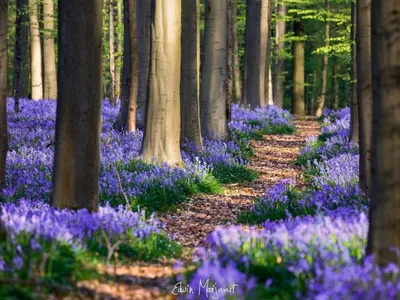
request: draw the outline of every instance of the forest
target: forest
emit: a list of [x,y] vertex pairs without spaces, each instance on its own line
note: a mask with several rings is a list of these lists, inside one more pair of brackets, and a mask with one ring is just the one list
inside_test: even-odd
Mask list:
[[0,299],[372,299],[400,299],[400,0],[0,0]]

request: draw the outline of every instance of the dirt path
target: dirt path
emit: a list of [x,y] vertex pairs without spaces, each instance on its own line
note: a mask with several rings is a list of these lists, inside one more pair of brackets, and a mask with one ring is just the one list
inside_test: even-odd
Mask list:
[[[249,210],[255,197],[260,197],[264,194],[266,189],[276,184],[281,180],[287,178],[296,178],[302,171],[293,164],[307,137],[319,134],[319,124],[315,121],[296,120],[295,123],[297,130],[295,135],[264,136],[264,140],[251,142],[255,154],[249,166],[260,173],[260,178],[253,183],[226,185],[224,195],[197,195],[180,206],[175,212],[161,216],[160,220],[166,223],[166,230],[173,235],[175,239],[188,248],[188,257],[190,257],[191,251],[196,247],[204,244],[204,238],[219,225],[236,224],[239,214]],[[89,282],[80,284],[96,292],[96,299],[174,299],[170,293],[174,284],[171,279],[174,275],[171,261],[164,264],[145,264],[106,270],[103,271],[116,279],[113,283]]]

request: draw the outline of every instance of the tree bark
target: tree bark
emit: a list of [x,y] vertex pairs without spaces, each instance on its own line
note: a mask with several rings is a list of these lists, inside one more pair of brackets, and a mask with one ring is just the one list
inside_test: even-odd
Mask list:
[[123,72],[122,85],[121,104],[119,114],[115,123],[114,127],[121,131],[136,132],[137,94],[138,96],[138,45],[136,25],[136,0],[124,0],[124,16],[125,14],[124,23],[124,39]]
[[371,185],[371,153],[372,131],[372,114],[373,110],[372,95],[371,53],[371,0],[359,0],[357,3],[357,71],[358,78],[357,83],[357,93],[359,113],[359,135],[360,157],[360,186],[368,195]]
[[142,0],[137,2],[137,22],[139,61],[138,97],[137,101],[138,105],[137,112],[137,129],[143,129],[145,128],[148,92],[149,73],[150,59],[151,29],[151,1],[148,0],[144,1]]
[[227,76],[225,85],[226,101],[226,117],[228,124],[231,120],[232,110],[233,86],[233,78],[234,74],[233,69],[233,22],[232,7],[232,3],[236,0],[227,0],[227,32],[228,30],[227,39]]
[[237,6],[236,1],[238,0],[233,0],[231,5],[232,5],[231,11],[232,17],[232,32],[233,54],[233,69],[234,101],[237,105],[240,103],[242,96],[242,76],[240,68],[240,58],[239,53],[238,36],[237,13]]
[[19,113],[20,86],[21,77],[22,59],[22,42],[21,37],[22,25],[22,21],[24,1],[22,0],[16,0],[16,14],[15,35],[14,54],[13,77],[13,86],[14,108],[14,112]]
[[[293,41],[293,85],[292,108],[292,113],[301,116],[305,115],[305,92],[304,88],[305,82],[305,69],[304,71],[305,63],[305,59],[304,40]],[[296,37],[301,38],[304,36],[304,25],[302,21],[294,21],[294,32]]]
[[8,56],[7,43],[8,12],[8,0],[0,0],[0,191],[5,185],[6,181],[5,177],[6,171],[6,159],[8,148],[7,114],[7,101],[6,97],[7,93]]
[[42,62],[41,45],[39,28],[38,11],[38,5],[36,0],[29,0],[30,14],[30,32],[31,54],[31,96],[32,100],[38,100],[43,98],[43,93],[42,70]]
[[213,138],[226,139],[228,132],[226,106],[226,87],[225,87],[227,76],[227,0],[214,1],[212,0],[207,0],[205,6],[205,21],[204,44],[204,57],[200,97],[201,111],[201,124],[203,133],[206,137]]
[[285,5],[281,4],[277,4],[277,16],[278,18],[276,22],[276,55],[275,62],[274,85],[274,90],[273,94],[274,100],[275,105],[281,108],[283,107],[284,89],[284,60],[282,57],[282,53],[284,50],[285,44],[284,39],[286,32],[286,22],[284,18],[286,15],[286,9]]
[[265,96],[263,106],[268,105],[272,105],[273,103],[273,97],[272,99],[273,92],[272,87],[273,83],[272,82],[271,67],[270,63],[271,49],[271,20],[273,11],[272,10],[271,2],[267,1],[268,8],[267,9],[267,41],[265,71]]
[[[322,82],[322,88],[320,97],[317,99],[316,116],[319,117],[322,115],[322,112],[326,102],[327,87],[328,73],[329,57],[326,53],[323,58]],[[330,31],[330,25],[328,21],[329,20],[325,20],[325,43],[327,47],[329,45]],[[329,4],[328,0],[325,0],[325,3],[326,11],[329,12]]]
[[352,61],[351,76],[350,99],[351,116],[350,129],[350,140],[355,143],[359,143],[359,123],[358,112],[357,89],[357,73],[356,50],[356,6],[353,1],[351,4],[351,39],[352,43],[351,48],[351,55]]
[[110,101],[111,105],[115,106],[116,104],[116,77],[115,56],[115,39],[114,18],[114,0],[109,0],[109,53],[110,75]]
[[152,0],[153,19],[151,21],[151,41],[151,54],[148,107],[147,109],[146,124],[142,148],[142,153],[144,161],[151,161],[156,158],[159,161],[174,165],[182,161],[180,149],[180,84],[181,62],[181,0]]
[[267,96],[265,88],[266,77],[266,65],[269,61],[269,55],[267,55],[268,39],[268,26],[269,0],[246,0],[246,23],[245,46],[245,66],[243,92],[243,98],[242,102],[248,105],[252,108],[265,105]]
[[98,188],[100,153],[101,119],[102,37],[102,0],[59,0],[59,54],[58,103],[57,108],[55,158],[54,164],[52,205],[58,207],[65,207],[75,209],[86,208],[90,211],[96,211],[98,207]]
[[309,106],[309,115],[314,115],[315,105],[317,98],[317,72],[315,69],[313,72],[313,90],[311,100]]
[[117,46],[117,52],[118,54],[116,66],[116,76],[115,80],[116,84],[116,96],[117,98],[121,98],[121,89],[122,71],[121,73],[123,62],[123,54],[124,42],[123,27],[124,29],[123,21],[124,23],[123,16],[123,0],[117,0],[117,12],[118,28],[117,39],[118,37]]
[[391,247],[400,248],[400,216],[399,212],[400,204],[400,119],[400,42],[399,38],[400,10],[400,2],[396,0],[388,0],[382,1],[372,0],[372,48],[373,102],[374,106],[373,127],[372,186],[367,254],[373,254],[377,263],[385,267],[390,261],[400,265],[400,257]]
[[54,23],[54,5],[53,0],[44,0],[43,5],[43,11],[44,27],[45,33],[43,45],[44,61],[44,99],[56,99],[57,95],[57,74],[56,69],[55,46],[55,42],[53,37]]
[[195,143],[199,149],[202,149],[202,139],[200,123],[200,106],[199,102],[200,80],[200,0],[188,0],[182,2],[182,35],[181,39],[182,45],[181,75],[180,90],[181,112],[181,143],[188,141]]

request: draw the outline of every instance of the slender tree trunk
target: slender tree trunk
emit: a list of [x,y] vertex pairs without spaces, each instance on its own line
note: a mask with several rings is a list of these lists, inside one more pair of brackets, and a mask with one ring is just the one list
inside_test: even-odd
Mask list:
[[96,211],[98,207],[98,200],[101,124],[101,96],[102,56],[102,0],[59,0],[59,56],[58,103],[57,108],[56,131],[55,160],[54,164],[52,205],[58,207],[65,207],[75,209],[86,208],[90,211]]
[[149,71],[150,59],[151,29],[151,1],[147,0],[146,2],[142,0],[137,2],[137,20],[139,60],[138,98],[137,101],[138,105],[137,112],[137,129],[145,129],[146,116],[148,93]]
[[54,26],[54,7],[53,0],[44,0],[43,5],[43,9],[44,27],[45,33],[43,45],[44,61],[44,99],[56,99],[57,95],[57,74],[56,69],[55,48],[55,44],[53,36]]
[[116,66],[116,76],[115,80],[116,84],[116,97],[119,98],[121,97],[121,89],[122,71],[121,73],[122,68],[123,50],[124,41],[123,28],[124,28],[123,21],[124,23],[123,16],[123,0],[117,0],[117,16],[118,24],[117,29],[118,27],[117,40],[118,38],[117,45],[117,52],[118,54]]
[[275,105],[281,108],[283,107],[284,89],[284,60],[282,57],[282,53],[284,50],[285,44],[284,39],[286,32],[286,22],[284,18],[286,15],[286,7],[282,4],[277,3],[277,10],[276,8],[278,18],[276,22],[276,52],[275,65],[274,82],[275,80],[274,87],[274,93],[273,91],[274,101]]
[[207,0],[205,6],[205,22],[204,45],[204,56],[201,89],[200,97],[201,101],[201,122],[203,133],[208,137],[223,139],[227,138],[228,130],[227,123],[226,102],[227,98],[225,85],[227,78],[227,0],[214,1],[212,0]]
[[315,105],[317,98],[317,72],[315,69],[313,72],[313,90],[311,99],[309,107],[309,115],[314,115]]
[[267,104],[270,105],[274,105],[273,98],[274,100],[273,93],[273,85],[272,70],[271,66],[269,66],[268,71],[268,100]]
[[333,85],[334,93],[332,101],[332,109],[337,110],[339,107],[339,80],[338,76],[339,72],[339,68],[338,63],[336,58],[335,61],[333,73]]
[[243,98],[242,102],[253,108],[264,105],[267,95],[265,90],[266,72],[266,65],[268,62],[269,55],[267,55],[268,41],[268,26],[269,0],[247,0],[246,16],[245,69],[243,91]]
[[350,127],[350,138],[352,142],[357,143],[359,142],[359,123],[358,112],[357,89],[357,72],[356,49],[356,5],[353,1],[351,4],[351,24],[352,22],[351,31],[351,39],[352,43],[351,48],[352,66],[351,71],[351,77],[350,98],[351,118]]
[[122,87],[121,104],[119,114],[114,125],[118,130],[132,132],[136,131],[136,118],[137,106],[138,84],[138,45],[136,25],[136,0],[124,0],[124,12],[125,16],[124,21],[124,54]]
[[[21,28],[21,68],[20,81],[19,96],[22,98],[27,98],[30,93],[30,86],[29,82],[30,70],[30,59],[29,34],[29,13],[25,11],[24,12],[21,18],[22,25]],[[22,0],[23,5],[22,6],[26,8],[28,4],[28,0]]]
[[109,0],[109,50],[110,78],[110,102],[114,107],[116,104],[116,77],[115,56],[115,39],[114,18],[114,0]]
[[400,216],[399,212],[400,206],[400,153],[399,149],[400,141],[400,59],[400,41],[399,37],[400,11],[400,2],[396,0],[388,0],[382,1],[372,0],[372,56],[373,94],[374,107],[373,126],[372,186],[367,254],[373,254],[377,263],[383,266],[391,262],[400,265],[400,257],[392,247],[400,250]]
[[[322,83],[322,88],[320,97],[318,98],[316,110],[316,116],[319,117],[323,114],[322,113],[323,109],[326,103],[328,72],[329,58],[327,54],[323,57]],[[325,24],[325,43],[327,47],[329,45],[330,31],[330,25],[328,21],[326,19]],[[329,12],[329,8],[330,9],[328,0],[325,0],[326,11]]]
[[181,0],[152,0],[153,18],[151,24],[152,30],[151,41],[151,55],[149,89],[149,95],[146,122],[142,150],[143,160],[150,161],[154,159],[173,165],[181,162],[180,141],[180,96],[181,50]]
[[238,36],[237,13],[237,7],[236,0],[231,1],[232,9],[231,7],[232,21],[232,32],[233,54],[233,77],[234,83],[233,81],[234,89],[234,103],[239,104],[242,97],[242,76],[240,68],[240,58],[239,53]]
[[30,32],[31,54],[31,96],[33,100],[38,100],[43,98],[42,68],[42,62],[41,45],[39,29],[38,11],[38,7],[37,0],[29,0],[30,14]]
[[7,101],[6,97],[7,93],[8,56],[7,43],[7,36],[8,14],[8,0],[0,0],[0,191],[5,185],[6,163],[6,159],[8,148],[7,114]]
[[359,112],[359,135],[360,157],[360,187],[367,193],[369,193],[371,185],[371,154],[372,132],[372,114],[373,110],[372,97],[372,85],[371,62],[371,0],[358,0],[357,5],[357,73],[358,77],[357,84],[357,93]]
[[228,30],[227,39],[227,76],[225,85],[226,93],[226,116],[228,124],[231,120],[232,112],[233,84],[233,79],[234,75],[233,68],[233,26],[232,3],[236,0],[227,0],[227,32]]
[[23,0],[16,0],[16,13],[15,36],[14,54],[13,77],[13,88],[14,106],[14,110],[17,114],[19,111],[20,88],[22,61],[22,43],[21,36],[22,26],[23,4]]
[[200,0],[182,1],[182,49],[181,72],[180,92],[181,110],[181,143],[185,143],[187,140],[196,144],[199,149],[202,149],[202,139],[200,123],[200,106],[199,102],[200,80]]
[[[304,40],[299,40],[294,42],[293,43],[293,86],[292,109],[293,114],[302,116],[305,115],[305,92],[304,88],[305,84],[305,69],[304,71],[305,63],[305,59]],[[301,38],[304,36],[304,25],[302,21],[294,21],[294,32],[296,37]]]
[[262,105],[263,106],[273,104],[273,98],[271,97],[273,93],[272,86],[271,68],[270,64],[271,48],[271,20],[273,11],[272,10],[271,2],[267,1],[268,8],[267,9],[267,42],[265,70],[265,94],[264,101]]

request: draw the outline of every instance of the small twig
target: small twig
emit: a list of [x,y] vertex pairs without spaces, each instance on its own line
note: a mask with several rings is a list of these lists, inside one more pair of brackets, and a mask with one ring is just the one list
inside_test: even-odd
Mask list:
[[101,232],[106,243],[107,249],[108,251],[107,258],[106,262],[107,266],[110,266],[110,262],[116,248],[123,242],[122,240],[118,240],[116,243],[112,244],[111,243],[106,233],[102,227]]
[[120,176],[118,171],[116,167],[115,168],[115,172],[116,170],[117,177],[119,184],[121,192],[123,196],[130,211],[132,211],[131,204],[130,206],[129,200],[123,188]]

